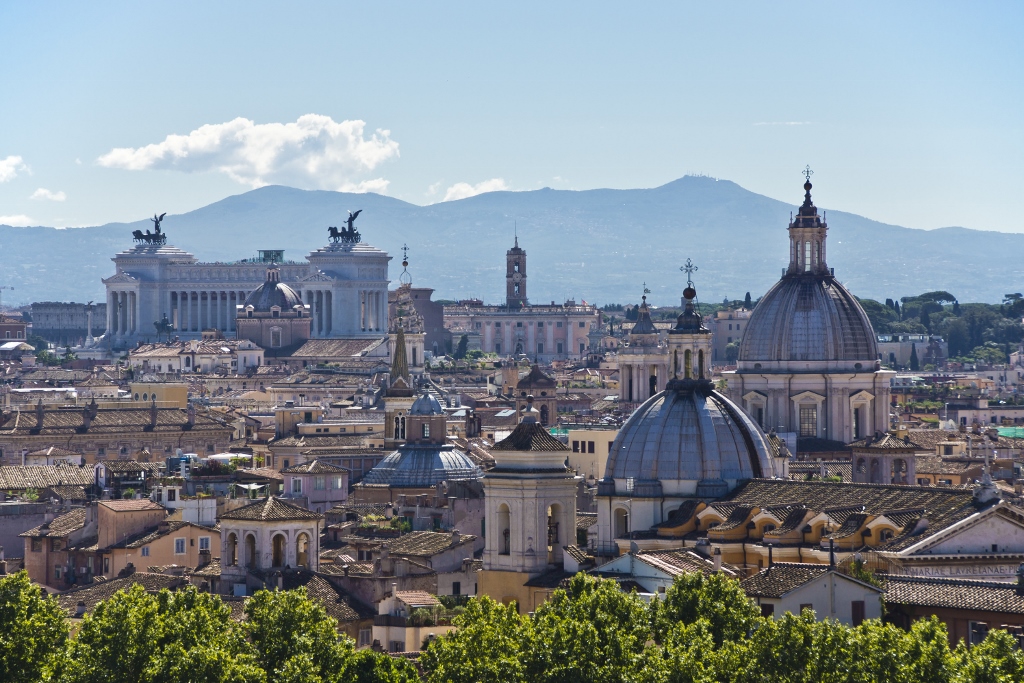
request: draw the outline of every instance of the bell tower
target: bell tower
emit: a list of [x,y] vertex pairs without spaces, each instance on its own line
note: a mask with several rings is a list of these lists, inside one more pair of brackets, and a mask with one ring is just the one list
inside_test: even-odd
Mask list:
[[506,305],[511,308],[519,308],[528,305],[526,290],[526,252],[518,244],[518,239],[516,235],[514,247],[508,250],[506,258],[507,263],[506,284]]

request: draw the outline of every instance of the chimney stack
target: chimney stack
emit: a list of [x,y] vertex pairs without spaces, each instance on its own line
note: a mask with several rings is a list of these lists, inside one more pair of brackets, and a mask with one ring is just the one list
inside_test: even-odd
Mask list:
[[834,539],[830,537],[829,542],[829,564],[830,568],[835,568],[836,564],[835,558],[834,543]]
[[773,558],[773,547],[770,543],[768,546],[768,567],[770,568],[774,565]]
[[722,562],[721,551],[720,547],[715,547],[713,554],[713,566],[715,572],[721,571]]
[[460,532],[457,528],[452,531],[452,547],[459,545],[461,539]]

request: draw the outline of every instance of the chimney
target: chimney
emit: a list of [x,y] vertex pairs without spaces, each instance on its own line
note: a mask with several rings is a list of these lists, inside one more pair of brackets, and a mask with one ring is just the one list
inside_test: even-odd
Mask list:
[[36,419],[36,423],[35,427],[37,430],[43,428],[44,415],[44,411],[42,399],[40,397],[35,408]]
[[210,564],[211,560],[211,551],[208,549],[204,550],[200,550],[198,564],[196,568],[199,569],[205,567]]
[[283,590],[283,574],[282,572],[278,572],[277,577],[277,590]]
[[774,563],[773,558],[773,545],[769,544],[768,547],[768,568],[772,567]]
[[830,537],[829,542],[829,564],[830,568],[835,568],[836,564],[835,557],[834,543],[834,539]]
[[713,567],[715,572],[721,571],[722,560],[721,553],[721,549],[715,546],[713,556]]
[[1020,564],[1018,568],[1017,573],[1017,581],[1015,591],[1018,596],[1024,596],[1024,564]]
[[87,610],[86,603],[83,601],[79,601],[76,607],[75,618],[83,618]]
[[461,541],[460,532],[458,529],[454,529],[452,532],[451,544],[453,547],[459,545]]
[[150,411],[150,425],[151,429],[155,429],[157,425],[158,411],[154,393],[154,396],[151,402]]
[[196,411],[194,405],[190,403],[187,410],[187,426],[190,430],[195,424],[196,416]]

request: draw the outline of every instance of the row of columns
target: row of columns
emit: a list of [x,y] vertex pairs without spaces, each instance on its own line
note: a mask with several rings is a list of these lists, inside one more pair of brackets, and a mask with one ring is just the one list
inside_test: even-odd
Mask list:
[[333,329],[333,291],[329,289],[321,290],[304,290],[303,295],[304,302],[310,307],[311,323],[311,331],[314,336],[323,337],[329,336]]
[[109,292],[107,306],[107,333],[117,337],[135,334],[138,328],[138,297],[136,292],[124,291]]
[[388,316],[386,291],[378,290],[359,290],[360,312],[360,327],[362,331],[382,331],[386,328]]
[[170,318],[175,330],[182,332],[197,332],[205,329],[214,328],[227,332],[235,331],[236,306],[243,303],[247,295],[244,291],[194,291],[176,291],[169,294],[170,300],[168,306],[171,313]]

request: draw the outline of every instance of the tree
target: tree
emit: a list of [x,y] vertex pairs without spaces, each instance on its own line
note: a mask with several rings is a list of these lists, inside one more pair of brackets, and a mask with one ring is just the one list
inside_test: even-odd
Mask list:
[[894,305],[893,307],[897,315],[897,319],[902,319],[902,316],[900,307],[899,302],[894,301]]
[[468,348],[468,335],[464,334],[460,338],[457,348],[454,354],[454,358],[457,360],[461,360],[465,358]]
[[759,610],[743,591],[738,582],[719,573],[709,575],[691,573],[677,576],[673,584],[666,593],[664,601],[656,601],[652,607],[652,621],[655,641],[662,642],[676,623],[693,624],[699,619],[706,619],[712,640],[719,646],[727,640],[741,640],[756,625],[759,618]]
[[269,681],[297,680],[312,681],[334,681],[343,670],[353,651],[351,639],[339,639],[336,629],[336,621],[328,616],[322,605],[309,599],[303,587],[292,591],[259,591],[245,603],[246,621],[241,625],[249,645],[248,651],[265,672]]
[[555,591],[551,599],[538,607],[533,622],[532,643],[527,653],[527,680],[548,683],[570,683],[607,682],[639,679],[646,662],[647,642],[651,635],[648,608],[642,599],[634,592],[625,593],[614,580],[602,580],[580,573],[572,578],[567,589]]
[[919,360],[918,355],[916,349],[916,344],[912,343],[911,353],[909,362],[911,371],[919,371]]
[[0,680],[9,683],[34,683],[42,679],[44,670],[52,655],[63,648],[68,636],[68,627],[65,615],[54,598],[47,597],[44,591],[32,584],[25,571],[21,571],[0,579]]
[[523,657],[530,641],[531,623],[519,615],[514,605],[502,605],[485,596],[470,601],[463,613],[453,620],[457,629],[435,640],[421,656],[421,662],[426,672],[428,683],[521,683],[526,681]]
[[969,333],[966,323],[961,319],[957,318],[949,321],[945,333],[945,337],[948,347],[948,354],[950,358],[962,356],[969,350]]
[[736,362],[738,358],[739,346],[739,342],[731,342],[726,345],[725,352],[727,363],[732,364]]
[[745,293],[744,302],[744,308],[747,310],[752,310],[753,308],[752,299],[749,291]]
[[379,653],[372,650],[360,650],[355,652],[345,672],[344,680],[348,683],[420,683],[421,680],[415,666],[405,659],[394,658],[384,653]]

